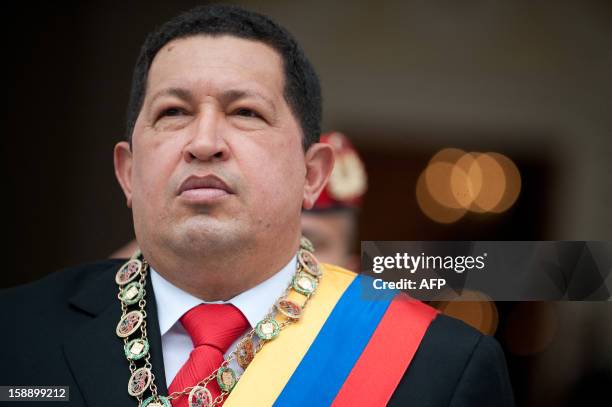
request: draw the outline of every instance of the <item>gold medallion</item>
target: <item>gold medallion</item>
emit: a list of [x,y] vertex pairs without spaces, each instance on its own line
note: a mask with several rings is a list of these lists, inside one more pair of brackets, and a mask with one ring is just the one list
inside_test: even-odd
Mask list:
[[318,261],[314,255],[310,252],[306,251],[298,251],[298,260],[303,270],[316,277],[321,277],[322,271]]
[[208,407],[212,406],[213,401],[211,392],[204,386],[195,385],[191,390],[188,396],[188,403],[189,407]]
[[266,318],[256,324],[255,329],[256,334],[258,335],[260,339],[264,340],[268,340],[272,339],[276,337],[280,331],[280,326],[277,321],[272,318]]
[[120,297],[121,301],[127,305],[131,305],[136,303],[140,301],[144,296],[144,288],[138,281],[132,281],[121,290]]
[[299,319],[302,314],[302,307],[297,303],[286,298],[280,298],[275,305],[279,312],[285,316],[291,319]]
[[155,396],[151,396],[143,401],[141,405],[141,407],[172,407],[170,401],[166,397],[157,395],[157,399],[156,401]]
[[298,292],[303,295],[308,296],[314,292],[317,286],[317,280],[313,276],[308,274],[304,272],[298,272],[293,279],[293,283],[292,287]]
[[135,279],[141,273],[143,266],[142,262],[137,259],[130,259],[122,266],[116,274],[115,279],[117,284],[122,285],[126,284]]
[[217,381],[221,389],[226,392],[230,392],[237,383],[237,377],[234,371],[230,368],[226,366],[223,366],[218,369],[217,374]]
[[147,340],[140,338],[136,338],[126,343],[124,347],[124,352],[127,359],[132,360],[138,360],[146,356],[149,350],[149,344]]
[[131,376],[128,383],[128,393],[133,396],[137,396],[143,394],[150,384],[152,375],[151,371],[145,367],[141,367],[135,371]]
[[253,359],[254,357],[254,346],[252,341],[250,337],[245,337],[245,339],[239,342],[237,349],[236,356],[237,361],[239,365],[242,369],[246,369]]
[[142,312],[135,310],[126,314],[119,322],[116,329],[116,333],[119,337],[123,338],[127,337],[133,333],[139,328],[142,323],[144,319]]

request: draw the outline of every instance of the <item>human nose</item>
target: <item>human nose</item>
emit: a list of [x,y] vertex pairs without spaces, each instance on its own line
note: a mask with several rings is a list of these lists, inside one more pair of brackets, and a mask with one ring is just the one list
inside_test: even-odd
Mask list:
[[185,161],[190,162],[194,160],[204,161],[217,160],[224,160],[228,158],[229,154],[229,150],[222,133],[220,119],[218,113],[210,110],[201,113],[196,121],[188,141],[185,145],[183,154]]

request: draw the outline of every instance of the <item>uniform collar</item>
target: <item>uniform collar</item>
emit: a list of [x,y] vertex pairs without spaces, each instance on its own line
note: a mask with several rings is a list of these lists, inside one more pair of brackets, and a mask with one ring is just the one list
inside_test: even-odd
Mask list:
[[192,308],[202,303],[231,304],[237,307],[244,315],[252,327],[262,320],[290,283],[296,269],[296,255],[283,268],[271,277],[254,287],[237,295],[228,301],[218,301],[210,302],[204,301],[175,286],[150,267],[151,279],[156,301],[160,331],[162,336],[172,328],[179,320],[181,316]]

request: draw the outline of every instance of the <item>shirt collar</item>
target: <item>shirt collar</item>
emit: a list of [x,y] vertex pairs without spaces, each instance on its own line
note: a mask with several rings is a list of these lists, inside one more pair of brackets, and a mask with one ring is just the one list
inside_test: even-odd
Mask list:
[[206,302],[175,286],[150,267],[151,278],[156,300],[160,331],[162,337],[179,320],[181,316],[192,308],[202,303],[231,304],[237,307],[244,315],[253,328],[270,310],[274,303],[284,292],[290,283],[296,269],[296,255],[283,268],[271,277],[254,287],[237,295],[228,301],[220,301]]

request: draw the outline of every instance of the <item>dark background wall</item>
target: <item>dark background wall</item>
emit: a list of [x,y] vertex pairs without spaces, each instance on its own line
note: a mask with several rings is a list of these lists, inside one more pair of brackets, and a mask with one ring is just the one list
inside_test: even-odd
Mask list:
[[154,4],[148,2],[83,4],[75,2],[59,4],[43,3],[37,6],[21,3],[4,17],[4,46],[6,73],[4,85],[6,107],[2,128],[5,157],[3,161],[5,179],[4,200],[8,207],[6,211],[7,253],[10,262],[1,284],[7,286],[29,281],[65,266],[105,257],[132,237],[131,215],[126,207],[122,193],[113,176],[112,150],[115,143],[125,136],[125,111],[130,87],[131,73],[140,45],[147,33],[158,24],[189,5],[178,2]]

